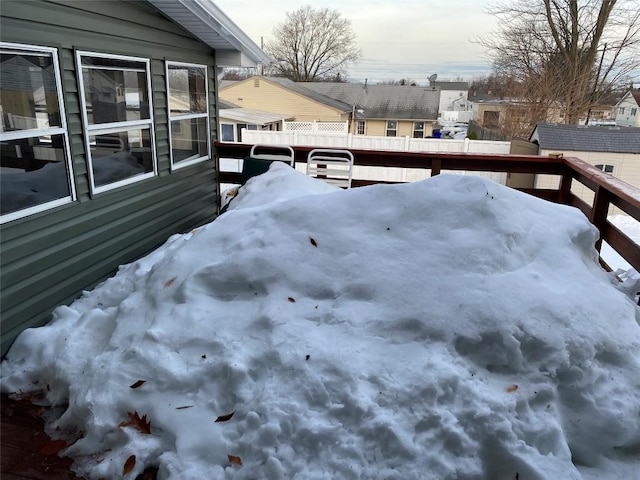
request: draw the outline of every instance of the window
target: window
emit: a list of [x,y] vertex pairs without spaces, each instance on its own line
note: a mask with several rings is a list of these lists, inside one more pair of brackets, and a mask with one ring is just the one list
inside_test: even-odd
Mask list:
[[83,119],[86,132],[86,146],[92,192],[97,193],[153,176],[157,173],[150,87],[149,60],[138,58],[78,51],[77,56]]
[[614,166],[609,164],[596,164],[595,167],[605,172],[606,173],[612,174],[613,172]]
[[0,94],[0,222],[2,223],[43,211],[76,199],[69,151],[69,146],[61,87],[61,80],[56,49],[50,48],[0,42],[0,68],[2,75]]
[[358,135],[365,135],[366,121],[362,120],[357,120],[356,123],[356,129],[355,134]]
[[424,132],[425,122],[414,122],[413,129],[413,138],[424,138]]
[[242,129],[253,130],[258,130],[258,125],[256,124],[250,124],[240,123],[236,125],[237,133],[237,139],[238,143],[243,141],[242,134]]
[[387,121],[386,134],[386,136],[394,137],[397,136],[397,121]]
[[625,107],[620,107],[619,110],[619,114],[624,114],[625,112]]
[[221,124],[221,141],[226,142],[234,142],[234,125],[232,124]]
[[169,118],[172,167],[177,168],[210,159],[208,134],[209,126],[207,83],[207,66],[188,64],[173,62],[167,62],[167,86],[169,106]]
[[636,116],[637,110],[637,108],[631,108],[631,113],[630,111],[631,116]]

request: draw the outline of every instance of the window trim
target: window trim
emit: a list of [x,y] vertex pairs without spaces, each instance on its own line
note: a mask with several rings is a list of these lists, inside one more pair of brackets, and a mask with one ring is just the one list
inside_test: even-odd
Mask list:
[[[211,151],[210,118],[209,79],[209,71],[207,65],[184,62],[165,60],[165,73],[167,106],[168,136],[169,144],[170,166],[171,171],[207,161],[212,158]],[[169,67],[173,65],[191,67],[204,68],[205,74],[205,89],[206,113],[192,113],[180,115],[172,117],[170,105],[169,82]],[[190,157],[174,164],[173,153],[172,121],[179,120],[190,120],[196,118],[206,118],[206,130],[207,148],[206,155],[198,157]]]
[[[156,152],[156,144],[154,124],[153,93],[151,82],[150,59],[146,58],[88,51],[78,49],[75,53],[77,76],[79,90],[81,114],[83,123],[83,131],[85,142],[85,153],[88,169],[90,192],[95,195],[158,176],[158,164]],[[140,62],[145,64],[145,70],[147,78],[147,87],[149,107],[149,119],[90,125],[88,119],[82,61],[82,57],[93,57],[119,60]],[[109,133],[126,132],[132,130],[141,130],[149,128],[150,135],[153,170],[103,185],[97,186],[95,183],[90,145],[90,137]],[[114,68],[111,70],[132,70],[125,68]]]
[[39,204],[2,215],[0,213],[0,225],[19,219],[50,210],[57,207],[75,202],[77,198],[74,169],[71,154],[62,84],[62,78],[57,48],[44,46],[0,41],[0,49],[10,49],[24,52],[29,55],[36,56],[43,53],[51,55],[56,83],[56,91],[58,98],[58,106],[60,114],[60,126],[47,129],[39,129],[21,130],[13,132],[0,132],[0,140],[15,140],[38,137],[45,135],[62,135],[63,139],[67,181],[69,189],[69,195],[47,202]]
[[[398,129],[399,125],[397,120],[386,120],[386,123],[385,136],[393,138],[398,136]],[[391,129],[389,128],[389,124],[390,122],[394,122],[396,124],[395,129]],[[393,131],[396,133],[393,135],[389,135],[388,131]]]

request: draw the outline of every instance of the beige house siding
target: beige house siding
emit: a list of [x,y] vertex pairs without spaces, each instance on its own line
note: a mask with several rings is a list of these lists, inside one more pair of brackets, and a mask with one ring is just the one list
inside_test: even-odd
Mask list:
[[[592,165],[600,164],[613,166],[613,176],[635,187],[640,189],[640,154],[597,152],[546,150],[542,149],[539,154],[546,157],[551,153],[562,153],[566,157],[576,157],[587,162]],[[592,191],[576,181],[573,181],[571,190],[576,195],[583,200],[591,205],[593,204],[594,195]],[[559,187],[560,180],[558,176],[546,175],[538,175],[536,181],[536,188],[548,188],[555,189]],[[619,214],[624,213],[619,209],[611,206],[609,214]]]
[[223,100],[230,102],[241,107],[259,110],[293,117],[293,121],[316,121],[337,122],[349,120],[350,112],[342,112],[336,109],[320,103],[271,82],[263,78],[252,78],[236,83],[219,91],[219,97]]
[[[370,136],[386,136],[387,119],[366,119],[365,135]],[[401,137],[406,136],[412,137],[413,135],[414,120],[396,120],[398,128],[396,137],[397,136]],[[421,120],[419,121],[424,121],[425,137],[429,137],[432,135],[433,121]],[[355,125],[355,121],[350,129],[351,133],[354,133]]]

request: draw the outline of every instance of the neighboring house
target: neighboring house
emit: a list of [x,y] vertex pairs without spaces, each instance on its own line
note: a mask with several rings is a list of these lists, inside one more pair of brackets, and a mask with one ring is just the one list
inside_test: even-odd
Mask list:
[[[538,145],[540,155],[546,156],[559,153],[566,157],[576,157],[635,187],[640,189],[640,128],[596,126],[581,126],[558,124],[538,123],[531,134],[529,140]],[[547,175],[538,175],[536,182],[536,188],[552,188],[557,187],[559,182],[558,177]],[[574,180],[572,191],[586,202],[593,202],[593,193]]]
[[468,94],[469,86],[468,82],[433,81],[435,82],[430,82],[430,86],[440,89],[440,99],[438,108],[439,116],[442,116],[442,112],[449,111],[467,111],[471,110],[471,106],[468,100]]
[[253,130],[283,131],[283,121],[293,120],[292,116],[274,114],[252,109],[236,107],[219,108],[220,140],[227,142],[242,142],[242,129]]
[[225,83],[219,93],[221,99],[241,107],[284,116],[298,122],[316,121],[321,122],[345,122],[349,120],[352,110],[352,106],[315,92],[298,83],[285,78],[273,77],[255,76],[244,80]]
[[440,90],[430,87],[426,87],[402,85],[374,85],[334,82],[308,82],[300,84],[308,89],[339,101],[351,106],[352,114],[352,120],[349,131],[355,135],[392,136],[406,136],[414,138],[423,138],[431,136],[433,125],[437,119]]
[[128,262],[159,246],[172,234],[186,231],[215,218],[217,197],[212,142],[217,139],[217,76],[223,66],[252,66],[269,61],[268,57],[212,3],[204,0],[170,0],[44,1],[2,0],[0,15],[0,86],[2,90],[0,110],[0,186],[2,354],[21,330],[48,322],[54,307],[69,302]]
[[562,122],[564,117],[560,108],[550,108],[537,112],[536,107],[527,101],[511,98],[498,99],[482,96],[473,100],[474,121],[481,126],[490,129],[498,129],[509,138],[518,137],[525,138],[531,130],[531,126],[535,123],[536,118],[546,117],[546,121],[555,123]]
[[620,100],[615,107],[615,121],[617,126],[630,127],[640,127],[640,90],[629,90]]

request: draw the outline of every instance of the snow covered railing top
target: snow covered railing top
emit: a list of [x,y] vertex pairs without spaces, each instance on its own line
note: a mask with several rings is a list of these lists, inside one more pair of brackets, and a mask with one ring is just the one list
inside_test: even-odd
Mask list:
[[[356,166],[392,167],[408,169],[424,169],[430,171],[431,176],[437,175],[443,170],[487,172],[498,172],[534,174],[548,174],[560,177],[560,187],[556,189],[520,188],[520,190],[538,197],[579,208],[601,232],[601,237],[595,247],[600,251],[602,241],[606,241],[617,252],[636,270],[640,272],[640,246],[606,219],[611,204],[640,222],[640,190],[604,172],[577,158],[556,158],[528,155],[414,152],[350,149],[354,156]],[[242,159],[248,155],[252,145],[215,142],[217,158],[229,158]],[[581,199],[570,190],[574,181],[578,182],[594,192],[594,201],[591,205]],[[307,154],[316,147],[310,146],[293,146],[296,163],[306,163]],[[218,183],[240,183],[240,174],[231,172],[219,172]],[[352,187],[383,183],[391,183],[355,177],[355,170]]]

